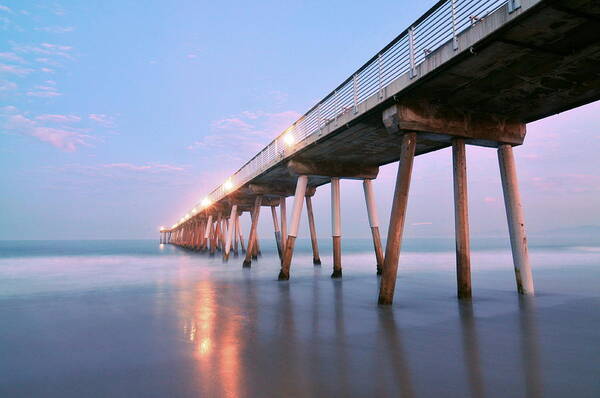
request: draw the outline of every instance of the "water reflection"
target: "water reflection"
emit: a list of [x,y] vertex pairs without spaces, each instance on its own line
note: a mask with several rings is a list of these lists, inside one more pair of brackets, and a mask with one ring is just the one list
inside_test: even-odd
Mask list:
[[196,284],[193,290],[191,316],[187,317],[184,322],[183,331],[186,338],[193,346],[193,354],[198,366],[198,380],[201,390],[212,396],[239,397],[240,393],[240,380],[242,368],[240,362],[240,351],[243,340],[241,324],[238,314],[230,308],[219,306],[218,301],[229,292],[219,290],[213,281],[205,280]]
[[417,311],[414,303],[388,308],[356,304],[364,298],[355,298],[352,282],[332,280],[316,269],[313,277],[298,283],[257,281],[250,272],[234,281],[203,280],[181,289],[183,331],[197,368],[195,383],[202,395],[231,397],[246,396],[291,396],[299,395],[322,396],[398,396],[407,398],[440,394],[446,390],[458,395],[475,397],[498,396],[508,379],[513,392],[521,392],[529,397],[541,397],[543,393],[534,301],[522,299],[499,312],[477,302],[465,301],[449,304],[443,318],[439,317],[440,302],[427,302]]
[[404,398],[411,398],[415,396],[412,376],[404,346],[402,334],[396,323],[395,316],[393,310],[388,308],[383,308],[378,310],[378,348],[376,351],[377,355],[373,362],[379,365],[375,373],[380,376],[377,382],[376,393],[379,396],[390,396],[399,395]]
[[541,373],[541,364],[539,352],[539,338],[536,320],[535,301],[535,297],[519,297],[519,317],[521,349],[525,380],[526,396],[535,398],[543,396],[542,380]]
[[471,396],[477,398],[485,396],[484,382],[482,373],[481,362],[481,357],[479,343],[473,311],[473,304],[471,300],[459,300],[458,307],[460,319],[463,352],[469,387]]

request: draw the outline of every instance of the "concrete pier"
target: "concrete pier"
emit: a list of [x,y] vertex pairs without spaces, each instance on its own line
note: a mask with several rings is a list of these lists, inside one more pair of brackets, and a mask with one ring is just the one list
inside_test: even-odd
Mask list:
[[291,261],[293,256],[293,252],[298,231],[299,224],[308,181],[308,176],[304,175],[300,175],[297,179],[292,216],[289,233],[286,242],[284,254],[278,279],[281,280],[288,280],[289,276]]
[[376,266],[377,276],[382,274],[384,258],[379,229],[379,220],[372,184],[372,180],[366,178],[363,182],[363,187],[368,216],[373,242],[376,259]]
[[306,195],[305,199],[306,203],[307,211],[307,215],[309,226],[310,235],[313,254],[313,265],[321,265],[321,263],[318,246],[317,235],[314,218],[313,211],[312,203],[312,199],[311,195]]
[[243,267],[250,267],[256,244],[257,227],[260,211],[262,199],[262,195],[256,195],[254,206],[252,212],[252,218],[251,227],[248,239],[248,244],[245,258],[243,262]]
[[272,205],[271,208],[271,212],[273,221],[274,229],[274,233],[276,245],[280,261],[281,261],[282,257],[281,234],[279,222],[278,220],[276,206]]
[[392,304],[396,282],[398,265],[405,219],[411,177],[416,145],[416,133],[410,132],[402,135],[402,140],[398,170],[388,232],[382,277],[381,278],[378,303],[386,305]]
[[455,138],[452,143],[453,165],[454,187],[455,225],[456,257],[457,287],[457,292],[458,298],[464,299],[471,298],[470,246],[469,233],[467,187],[466,155],[464,138]]
[[512,146],[504,144],[498,148],[498,155],[507,219],[512,251],[517,288],[518,292],[525,295],[534,295],[534,290],[533,278],[529,260],[527,240],[526,236],[523,212],[517,177],[516,168]]
[[[239,239],[244,253],[243,237],[236,221],[227,228],[221,214],[231,214],[231,206],[236,203],[240,212],[250,212],[253,220],[245,257],[250,261],[259,254],[256,226],[258,210],[254,203],[257,195],[262,195],[265,206],[279,206],[281,219],[278,238],[276,212],[272,207],[275,233],[281,260],[280,280],[288,280],[303,202],[306,201],[314,264],[320,262],[311,190],[330,183],[332,188],[333,277],[341,276],[341,225],[339,209],[339,179],[362,179],[378,273],[381,277],[378,301],[382,304],[391,304],[393,300],[413,161],[414,157],[449,147],[453,148],[453,167],[457,281],[457,297],[467,299],[471,296],[468,202],[465,145],[493,148],[498,154],[518,293],[533,295],[534,289],[512,147],[524,144],[527,123],[600,99],[600,56],[600,34],[596,34],[598,16],[592,0],[573,1],[528,0],[495,3],[482,0],[473,0],[457,7],[449,1],[441,1],[374,56],[202,200],[173,226],[161,239],[185,248],[229,252],[225,231]],[[381,244],[380,228],[371,181],[377,177],[379,167],[397,161],[399,165],[385,252]],[[288,232],[285,198],[294,195],[294,206]]]
[[340,190],[340,179],[337,177],[331,177],[331,215],[332,229],[333,251],[333,271],[330,278],[342,278],[341,249],[341,223]]

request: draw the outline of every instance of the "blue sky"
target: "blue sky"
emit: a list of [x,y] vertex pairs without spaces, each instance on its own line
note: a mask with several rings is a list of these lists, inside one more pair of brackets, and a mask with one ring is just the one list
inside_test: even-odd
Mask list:
[[[284,2],[122,1],[29,2],[0,0],[0,146],[0,239],[154,238],[158,226],[172,224],[196,202],[429,8],[435,1],[381,1],[375,6],[367,2]],[[529,230],[535,233],[548,229],[600,223],[600,169],[596,153],[600,147],[600,104],[596,103],[528,125],[526,144],[515,150]],[[416,158],[407,224],[408,236],[451,235],[453,230],[451,152],[446,150]],[[473,236],[507,233],[495,150],[468,147],[469,189]],[[344,235],[357,237],[369,235],[360,182],[342,181]],[[396,164],[383,167],[375,184],[383,227],[387,224]],[[314,204],[320,236],[329,235],[329,186],[318,191]],[[267,212],[261,220],[261,236],[272,236]]]

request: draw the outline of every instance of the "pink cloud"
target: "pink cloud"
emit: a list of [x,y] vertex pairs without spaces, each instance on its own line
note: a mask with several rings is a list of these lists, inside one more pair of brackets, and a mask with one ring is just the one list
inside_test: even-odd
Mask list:
[[79,129],[66,128],[64,127],[58,128],[41,125],[36,121],[19,114],[9,116],[4,126],[7,131],[13,132],[34,137],[55,147],[67,152],[73,152],[80,146],[91,146],[90,141],[94,138],[84,133],[86,132]]
[[4,80],[1,80],[0,83],[0,91],[11,91],[17,89],[17,85],[16,83]]
[[[246,157],[251,156],[262,148],[299,118],[302,115],[295,111],[287,111],[272,113],[261,111],[245,111],[233,116],[213,122],[212,127],[216,134],[207,135],[186,147],[190,150],[196,150],[201,148],[222,149],[228,148],[228,156],[245,159]],[[230,145],[235,142],[234,146]],[[222,156],[221,152],[218,156]]]
[[27,62],[21,57],[15,53],[13,52],[0,52],[0,58],[11,62],[23,63]]
[[39,45],[24,45],[16,43],[11,43],[12,49],[18,53],[33,54],[39,54],[49,56],[53,56],[65,58],[69,59],[73,59],[73,56],[69,53],[74,49],[70,46],[48,43],[42,43]]
[[129,163],[111,163],[107,164],[104,164],[99,167],[103,168],[107,168],[120,169],[132,171],[153,171],[157,172],[170,171],[184,171],[187,169],[185,167],[159,163],[148,163],[141,165],[137,165]]
[[[26,95],[36,97],[42,97],[47,98],[54,97],[62,95],[53,85],[48,85],[46,86],[40,85],[34,87],[34,90],[27,91]],[[56,84],[52,81],[47,81],[51,84]]]
[[252,127],[251,125],[244,121],[239,118],[227,118],[213,122],[213,127],[218,129],[227,130],[241,130],[245,131],[251,129]]
[[44,31],[50,33],[54,33],[58,34],[67,33],[71,32],[75,30],[75,28],[71,26],[48,26],[50,27],[35,28],[35,30],[40,31]]
[[531,178],[534,187],[544,192],[561,193],[577,193],[600,192],[600,175],[584,174],[566,173],[548,177],[535,177]]
[[44,114],[36,117],[36,120],[48,122],[61,123],[73,123],[81,121],[81,117],[74,115],[49,114]]
[[107,127],[112,127],[114,124],[113,118],[105,114],[89,114],[88,117],[91,120],[95,122],[103,125]]
[[497,202],[498,199],[496,197],[492,197],[486,196],[483,201],[486,203],[493,203]]
[[11,65],[3,64],[0,63],[0,72],[8,73],[13,74],[19,76],[25,76],[32,72],[32,69],[20,67],[20,66]]

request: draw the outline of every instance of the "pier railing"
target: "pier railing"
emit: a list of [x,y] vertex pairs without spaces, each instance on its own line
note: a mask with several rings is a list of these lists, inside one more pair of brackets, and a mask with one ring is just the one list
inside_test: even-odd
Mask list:
[[298,144],[311,135],[317,134],[328,124],[335,121],[347,112],[357,113],[358,105],[373,95],[378,93],[381,98],[386,87],[397,78],[406,73],[412,78],[415,74],[415,69],[429,54],[450,41],[454,42],[454,49],[457,50],[457,36],[463,31],[481,20],[499,8],[507,4],[510,11],[520,7],[520,0],[441,0],[429,10],[301,117],[199,203],[172,228],[186,221],[204,207],[220,200],[228,194],[264,172],[301,148]]

